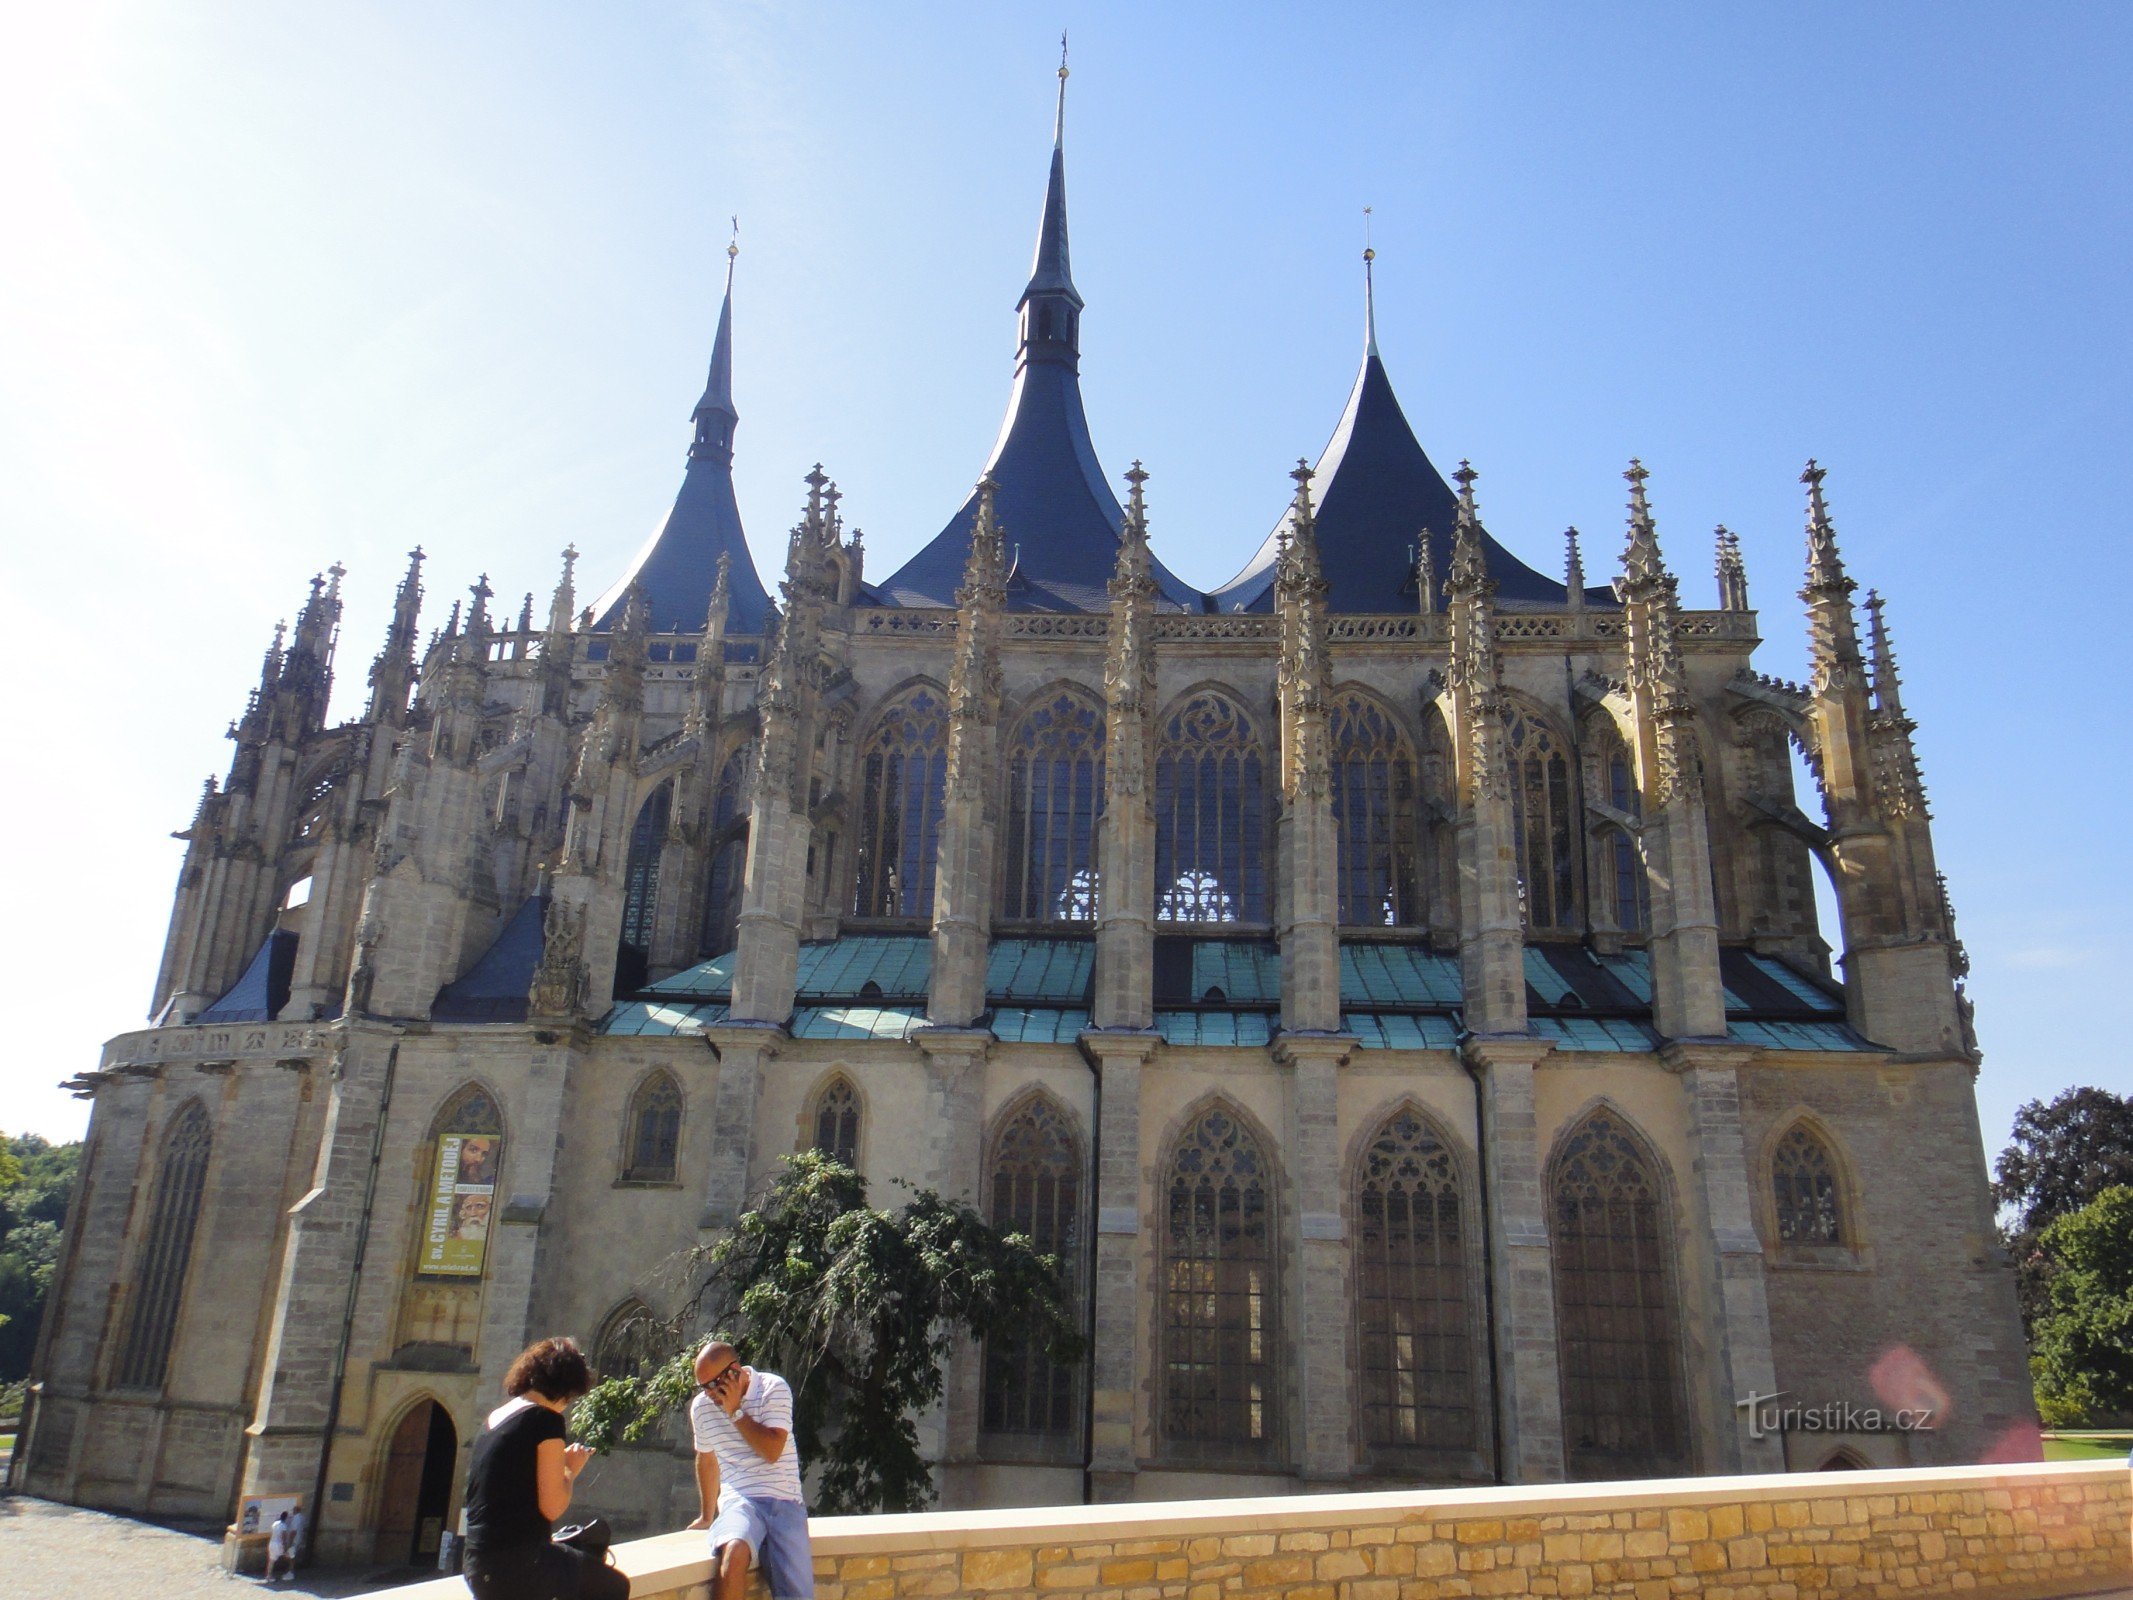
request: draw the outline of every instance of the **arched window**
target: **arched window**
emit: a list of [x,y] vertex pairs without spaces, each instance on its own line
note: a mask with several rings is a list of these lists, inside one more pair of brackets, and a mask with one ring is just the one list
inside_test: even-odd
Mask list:
[[1505,711],[1516,846],[1525,922],[1530,931],[1577,932],[1577,906],[1570,762],[1558,735],[1516,706]]
[[603,1322],[594,1343],[593,1365],[599,1378],[648,1376],[658,1365],[665,1349],[658,1320],[642,1301],[632,1296],[616,1307]]
[[734,948],[742,894],[749,823],[745,794],[749,746],[736,747],[721,769],[714,791],[708,822],[710,856],[699,942],[699,955],[718,956]]
[[810,1147],[856,1170],[860,1128],[860,1101],[851,1081],[840,1073],[833,1076],[818,1093],[810,1120],[813,1138]]
[[1271,1454],[1278,1419],[1279,1369],[1275,1357],[1276,1327],[1271,1172],[1259,1144],[1230,1111],[1210,1107],[1184,1134],[1170,1155],[1166,1179],[1161,1321],[1161,1431],[1169,1452],[1187,1458],[1261,1459]]
[[[990,1161],[992,1226],[1002,1233],[1023,1233],[1040,1250],[1059,1256],[1069,1296],[1078,1288],[1083,1158],[1080,1143],[1062,1107],[1044,1095],[1027,1099],[998,1134]],[[982,1426],[987,1432],[1069,1439],[1077,1433],[1076,1370],[1050,1361],[1040,1349],[997,1339],[987,1345],[983,1375]]]
[[674,1182],[684,1098],[680,1087],[668,1073],[659,1070],[645,1080],[631,1099],[626,1121],[627,1155],[623,1175],[626,1182]]
[[1357,1178],[1355,1256],[1363,1434],[1366,1445],[1394,1459],[1406,1451],[1468,1452],[1474,1448],[1474,1371],[1461,1198],[1453,1155],[1420,1114],[1406,1107],[1385,1120],[1366,1152]]
[[1264,922],[1268,917],[1265,851],[1266,814],[1261,743],[1248,716],[1225,696],[1204,691],[1191,696],[1162,726],[1158,748],[1155,787],[1157,920],[1181,922]]
[[616,980],[618,993],[640,988],[648,976],[657,900],[659,870],[671,816],[672,784],[663,782],[641,805],[631,832],[623,879],[624,899]]
[[1405,926],[1419,922],[1423,906],[1417,841],[1416,759],[1408,740],[1382,705],[1368,696],[1350,692],[1337,699],[1330,724],[1333,755],[1332,802],[1338,845],[1339,921],[1348,925]]
[[1778,1240],[1783,1244],[1814,1246],[1837,1245],[1843,1242],[1843,1218],[1837,1172],[1828,1146],[1805,1122],[1793,1125],[1778,1142],[1771,1158]]
[[198,1100],[189,1102],[171,1121],[160,1148],[149,1227],[133,1271],[135,1290],[116,1381],[121,1387],[159,1389],[164,1383],[181,1307],[212,1147],[211,1121]]
[[[1608,821],[1597,826],[1592,831],[1595,919],[1611,917],[1615,930],[1636,935],[1650,931],[1650,891],[1641,851],[1635,838],[1622,826]],[[1591,784],[1597,787],[1599,801],[1632,820],[1641,817],[1641,795],[1628,748],[1611,722],[1597,716],[1591,726],[1587,772]]]
[[1689,1469],[1686,1418],[1670,1260],[1674,1242],[1654,1159],[1618,1115],[1605,1107],[1594,1110],[1566,1137],[1551,1164],[1549,1184],[1554,1286],[1567,1465],[1574,1479],[1673,1475]]
[[1102,810],[1104,721],[1100,708],[1083,696],[1065,690],[1049,696],[1020,720],[1006,746],[1008,793],[1004,917],[1017,920],[1093,921],[1097,823]]
[[945,780],[947,718],[941,698],[931,690],[918,687],[883,710],[862,753],[859,849],[854,915],[865,917],[925,918],[931,914],[938,835]]

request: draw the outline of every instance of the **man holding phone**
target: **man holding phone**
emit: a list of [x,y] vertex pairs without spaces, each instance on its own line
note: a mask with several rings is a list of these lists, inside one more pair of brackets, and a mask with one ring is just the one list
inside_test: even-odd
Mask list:
[[713,1340],[702,1347],[694,1361],[699,1390],[690,1405],[701,1513],[689,1526],[710,1531],[717,1600],[743,1600],[752,1563],[761,1563],[773,1600],[814,1600],[812,1559],[798,1450],[790,1440],[793,1413],[791,1389],[782,1377],[742,1365],[731,1345]]

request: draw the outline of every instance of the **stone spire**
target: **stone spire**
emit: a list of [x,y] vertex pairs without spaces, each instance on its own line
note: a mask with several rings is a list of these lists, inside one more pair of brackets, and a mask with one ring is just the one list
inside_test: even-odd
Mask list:
[[552,597],[535,673],[540,692],[537,701],[526,708],[535,715],[568,720],[570,714],[576,641],[571,628],[575,603],[574,568],[579,555],[573,543],[561,551],[562,571]]
[[1720,610],[1728,612],[1747,612],[1750,608],[1746,574],[1738,536],[1721,524],[1716,529],[1716,573]]
[[730,557],[722,552],[719,556],[704,639],[698,648],[691,700],[684,722],[685,735],[707,741],[715,732],[723,716],[725,681],[725,639],[730,596]]
[[1426,616],[1441,609],[1435,557],[1435,538],[1431,528],[1425,525],[1420,528],[1415,549],[1414,576],[1419,611]]
[[1580,533],[1574,525],[1565,531],[1566,550],[1565,583],[1567,608],[1574,612],[1584,609],[1586,580],[1580,545]]
[[1006,537],[996,514],[995,485],[988,477],[977,485],[978,508],[958,600],[956,638],[948,688],[948,732],[932,922],[933,958],[928,1014],[935,1025],[961,1028],[973,1025],[985,1009],[995,835],[994,804],[1001,691],[1000,642],[1006,599]]
[[1811,459],[1800,479],[1808,488],[1806,583],[1800,593],[1808,612],[1811,707],[1821,777],[1835,827],[1842,831],[1873,805],[1872,777],[1867,748],[1868,686],[1851,597],[1856,585],[1845,572],[1823,493],[1824,469]]
[[1695,734],[1695,714],[1678,645],[1678,584],[1664,563],[1644,486],[1649,473],[1634,459],[1624,475],[1631,485],[1628,534],[1618,592],[1629,614],[1631,696],[1641,704],[1639,733],[1648,745],[1641,758],[1648,801],[1661,805],[1683,785],[1701,790],[1702,764]]
[[1884,615],[1884,601],[1877,591],[1869,590],[1865,602],[1868,621],[1873,706],[1870,721],[1877,791],[1885,811],[1894,816],[1929,815],[1914,739],[1916,725],[1903,708],[1899,674]]
[[1282,967],[1282,1023],[1285,1033],[1336,1033],[1341,1025],[1339,984],[1337,842],[1332,810],[1331,671],[1326,585],[1320,561],[1311,493],[1313,470],[1301,459],[1291,476],[1297,486],[1276,567],[1275,608],[1282,636],[1277,688],[1280,709],[1282,812],[1279,823],[1281,872],[1276,912]]
[[409,553],[409,566],[398,588],[386,639],[369,672],[371,696],[365,720],[398,724],[405,719],[416,674],[417,627],[422,594],[420,576],[424,553],[419,545]]
[[1129,490],[1118,560],[1109,588],[1110,611],[1105,674],[1106,722],[1103,813],[1099,823],[1097,963],[1092,1019],[1098,1029],[1146,1029],[1153,1026],[1152,983],[1155,888],[1153,870],[1154,816],[1152,786],[1157,689],[1153,621],[1158,599],[1149,546],[1144,486],[1149,476],[1137,459],[1125,476]]

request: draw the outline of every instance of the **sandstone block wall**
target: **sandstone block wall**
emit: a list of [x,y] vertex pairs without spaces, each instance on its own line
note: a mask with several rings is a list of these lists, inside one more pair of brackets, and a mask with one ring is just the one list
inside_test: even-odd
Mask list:
[[[979,1595],[1008,1600],[1429,1600],[1460,1595],[1618,1596],[1628,1600],[1802,1600],[1835,1592],[1864,1597],[1961,1593],[1993,1600],[2089,1595],[2133,1585],[2129,1532],[2133,1482],[2120,1464],[2039,1464],[1254,1500],[1177,1502],[1126,1509],[1104,1506],[816,1520],[814,1527],[818,1600],[874,1600]],[[709,1565],[701,1534],[679,1533],[620,1546],[636,1600],[706,1600]],[[413,1600],[461,1600],[465,1586],[455,1578],[395,1592]]]

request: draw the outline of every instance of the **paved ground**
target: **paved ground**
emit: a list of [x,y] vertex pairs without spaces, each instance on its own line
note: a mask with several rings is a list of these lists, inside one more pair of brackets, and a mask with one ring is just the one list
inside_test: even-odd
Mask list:
[[0,1565],[7,1600],[239,1600],[264,1593],[328,1598],[362,1595],[433,1575],[407,1570],[304,1572],[293,1582],[267,1585],[256,1579],[231,1577],[221,1570],[219,1540],[120,1517],[60,1505],[22,1495],[0,1496]]

